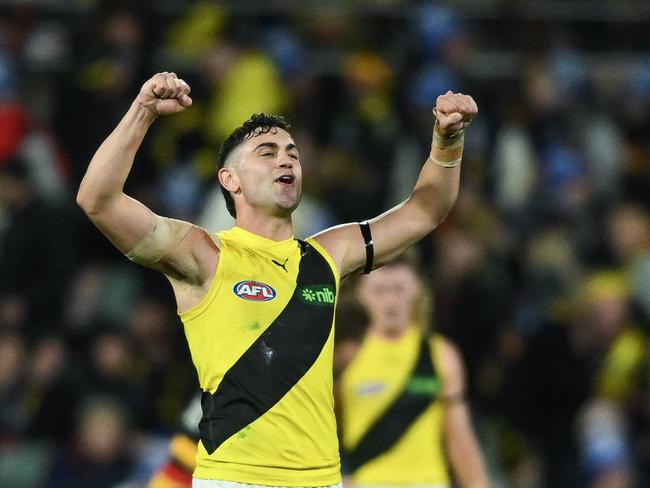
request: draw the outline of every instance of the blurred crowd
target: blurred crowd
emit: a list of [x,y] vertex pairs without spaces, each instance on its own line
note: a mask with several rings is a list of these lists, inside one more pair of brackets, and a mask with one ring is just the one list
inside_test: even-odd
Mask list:
[[434,295],[433,327],[457,343],[466,363],[468,395],[494,487],[628,488],[650,486],[650,198],[650,17],[644,1],[616,2],[603,1],[559,2],[464,0],[455,2],[367,1],[114,2],[0,1],[0,486],[141,486],[166,457],[167,441],[198,385],[169,287],[163,277],[130,263],[88,222],[74,204],[76,189],[94,151],[121,118],[143,82],[157,71],[174,71],[191,85],[194,106],[176,117],[156,121],[139,154],[125,190],[162,215],[190,220],[214,231],[233,225],[215,183],[216,154],[222,140],[253,112],[282,113],[292,122],[305,174],[303,201],[296,215],[297,236],[306,236],[329,225],[370,218],[407,197],[428,152],[436,96],[450,90],[471,94],[479,104],[479,116],[467,132],[460,197],[446,222],[418,246]]

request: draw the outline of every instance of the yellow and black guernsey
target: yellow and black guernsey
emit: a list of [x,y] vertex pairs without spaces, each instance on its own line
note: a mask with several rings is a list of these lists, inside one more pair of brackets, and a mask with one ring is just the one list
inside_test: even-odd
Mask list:
[[202,411],[195,477],[255,484],[285,486],[328,486],[341,482],[336,425],[333,410],[332,372],[334,325],[334,312],[339,280],[336,268],[329,254],[315,241],[292,239],[273,241],[235,227],[220,234],[220,258],[216,273],[208,293],[197,306],[181,315],[192,358],[198,373],[202,396]]
[[358,352],[343,374],[341,388],[344,467],[355,483],[367,485],[420,485],[449,486],[449,480],[443,447],[444,404],[441,400],[442,379],[436,353],[436,343],[440,337],[424,337],[417,327],[411,326],[401,337],[389,341],[374,334],[368,334]]

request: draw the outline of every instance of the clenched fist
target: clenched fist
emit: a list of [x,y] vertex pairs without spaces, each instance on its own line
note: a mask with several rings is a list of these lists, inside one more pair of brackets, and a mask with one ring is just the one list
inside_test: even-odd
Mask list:
[[155,75],[144,83],[136,99],[141,106],[155,115],[167,115],[177,113],[192,105],[192,100],[189,95],[191,90],[188,84],[181,79],[179,79],[175,73],[163,72]]
[[478,113],[478,109],[476,104],[472,97],[468,95],[458,94],[448,91],[447,93],[438,97],[436,101],[436,106],[433,111],[436,116],[436,130],[440,136],[445,137],[451,136],[466,128]]

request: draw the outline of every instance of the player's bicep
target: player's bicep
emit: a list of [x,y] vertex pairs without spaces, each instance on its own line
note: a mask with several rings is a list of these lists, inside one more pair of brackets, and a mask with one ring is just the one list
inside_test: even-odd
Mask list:
[[369,221],[365,229],[363,224],[355,223],[345,224],[325,230],[314,237],[334,258],[338,265],[342,278],[356,272],[365,272],[368,268],[376,269],[396,258],[430,231],[430,221],[424,213],[419,213],[416,207],[405,202]]
[[196,260],[192,251],[190,239],[184,246],[183,243],[194,227],[190,223],[164,217],[158,216],[144,205],[133,198],[123,195],[106,205],[101,212],[90,216],[93,222],[120,251],[133,261],[144,266],[153,268],[179,279],[196,274]]
[[199,227],[188,222],[164,217],[156,216],[155,226],[133,249],[126,254],[128,258],[135,262],[162,272],[173,281],[178,281],[194,285],[201,285],[213,274],[219,254],[219,244],[218,237]]
[[[365,258],[361,256],[361,252],[365,253],[362,234],[358,223],[349,223],[330,228],[320,232],[312,237],[315,240],[324,248],[325,248],[335,262],[341,278],[344,279],[361,267],[365,261]],[[358,253],[358,255],[353,255],[353,253]]]
[[174,219],[154,215],[154,220],[153,225],[149,232],[131,249],[125,253],[127,257],[136,263],[151,267],[164,267],[165,263],[172,263],[179,262],[179,257],[183,255],[191,255],[191,249],[184,249],[189,246],[182,246],[193,227],[190,223]]
[[88,213],[88,217],[113,244],[117,249],[126,254],[132,249],[155,227],[156,215],[146,206],[134,199],[126,195],[121,195],[102,206],[101,211]]
[[[368,221],[373,244],[374,255],[373,270],[395,259],[431,231],[430,220],[425,212],[421,212],[414,203],[407,201]],[[360,250],[351,251],[350,257],[355,257],[359,254]]]

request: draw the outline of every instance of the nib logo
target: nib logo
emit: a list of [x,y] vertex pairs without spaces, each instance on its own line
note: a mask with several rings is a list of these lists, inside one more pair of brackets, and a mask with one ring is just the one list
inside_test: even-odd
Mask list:
[[311,302],[317,300],[316,294],[311,289],[307,288],[303,288],[302,293],[302,297],[304,301]]
[[310,305],[333,306],[335,301],[335,293],[330,285],[305,285],[298,290],[298,295],[302,302]]

